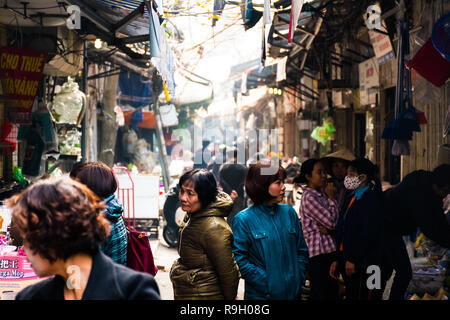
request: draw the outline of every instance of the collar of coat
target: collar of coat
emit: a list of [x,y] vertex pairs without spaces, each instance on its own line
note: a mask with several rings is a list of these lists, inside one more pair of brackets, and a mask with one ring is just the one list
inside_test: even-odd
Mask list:
[[225,217],[229,215],[233,207],[233,201],[229,195],[225,192],[219,191],[215,201],[209,205],[204,209],[191,215],[192,219],[196,219],[202,217],[210,217],[214,216]]
[[[120,289],[118,289],[116,282],[116,270],[113,268],[114,264],[110,258],[109,258],[99,250],[97,253],[92,256],[92,266],[86,287],[82,296],[82,300],[100,300],[105,299],[105,294],[104,290],[111,290],[115,292],[115,295],[120,296],[122,295]],[[54,279],[60,293],[64,299],[63,289],[66,284],[64,279],[61,276],[57,275]]]
[[361,199],[361,198],[365,192],[369,189],[370,185],[368,185],[358,188],[352,192],[352,196],[357,200]]
[[268,204],[260,204],[256,206],[258,209],[265,213],[271,214],[274,215],[277,211],[278,207],[278,203],[270,205]]

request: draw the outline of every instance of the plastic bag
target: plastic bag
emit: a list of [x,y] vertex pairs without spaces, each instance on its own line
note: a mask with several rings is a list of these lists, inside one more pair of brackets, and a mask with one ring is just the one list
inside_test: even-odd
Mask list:
[[409,155],[410,153],[410,149],[409,142],[406,140],[394,140],[392,148],[392,155],[396,156],[405,155]]

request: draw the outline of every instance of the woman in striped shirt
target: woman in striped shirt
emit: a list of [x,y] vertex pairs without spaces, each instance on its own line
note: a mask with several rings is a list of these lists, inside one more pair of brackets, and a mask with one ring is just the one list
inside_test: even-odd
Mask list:
[[317,159],[309,159],[302,164],[300,176],[295,180],[301,183],[307,183],[303,190],[300,208],[300,214],[304,236],[308,247],[310,260],[308,269],[311,291],[311,300],[329,300],[338,299],[338,285],[337,280],[332,278],[329,273],[330,267],[336,256],[336,243],[334,237],[329,234],[331,230],[335,230],[338,219],[338,205],[335,197],[336,189],[332,183],[327,184],[327,178],[326,171],[322,163]]

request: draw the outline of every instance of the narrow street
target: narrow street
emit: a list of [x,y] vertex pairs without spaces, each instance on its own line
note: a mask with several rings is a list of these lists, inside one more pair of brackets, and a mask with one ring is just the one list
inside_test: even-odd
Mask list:
[[[260,311],[251,305],[275,301],[291,302],[296,313],[304,316],[303,301],[353,301],[450,300],[450,0],[10,0],[0,0],[0,300],[162,300],[166,319],[195,319],[190,315],[212,315],[208,307],[188,307],[191,300],[219,300],[239,308],[246,296],[244,311]],[[185,318],[169,315],[173,305],[186,304]],[[312,306],[316,314],[339,310]],[[269,318],[281,319],[274,311]],[[134,315],[135,309],[122,308]]]

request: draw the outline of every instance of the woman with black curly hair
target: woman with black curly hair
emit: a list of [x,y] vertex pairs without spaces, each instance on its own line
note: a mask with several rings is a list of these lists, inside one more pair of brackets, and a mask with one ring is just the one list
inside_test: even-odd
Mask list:
[[38,277],[50,277],[40,282],[25,288],[16,296],[16,300],[111,300],[160,299],[158,286],[151,275],[140,273],[115,263],[100,251],[99,246],[106,238],[109,232],[109,224],[102,213],[105,207],[98,197],[83,184],[68,178],[52,178],[37,182],[17,195],[7,200],[7,204],[12,210],[12,220],[18,233],[22,237],[24,251]]

